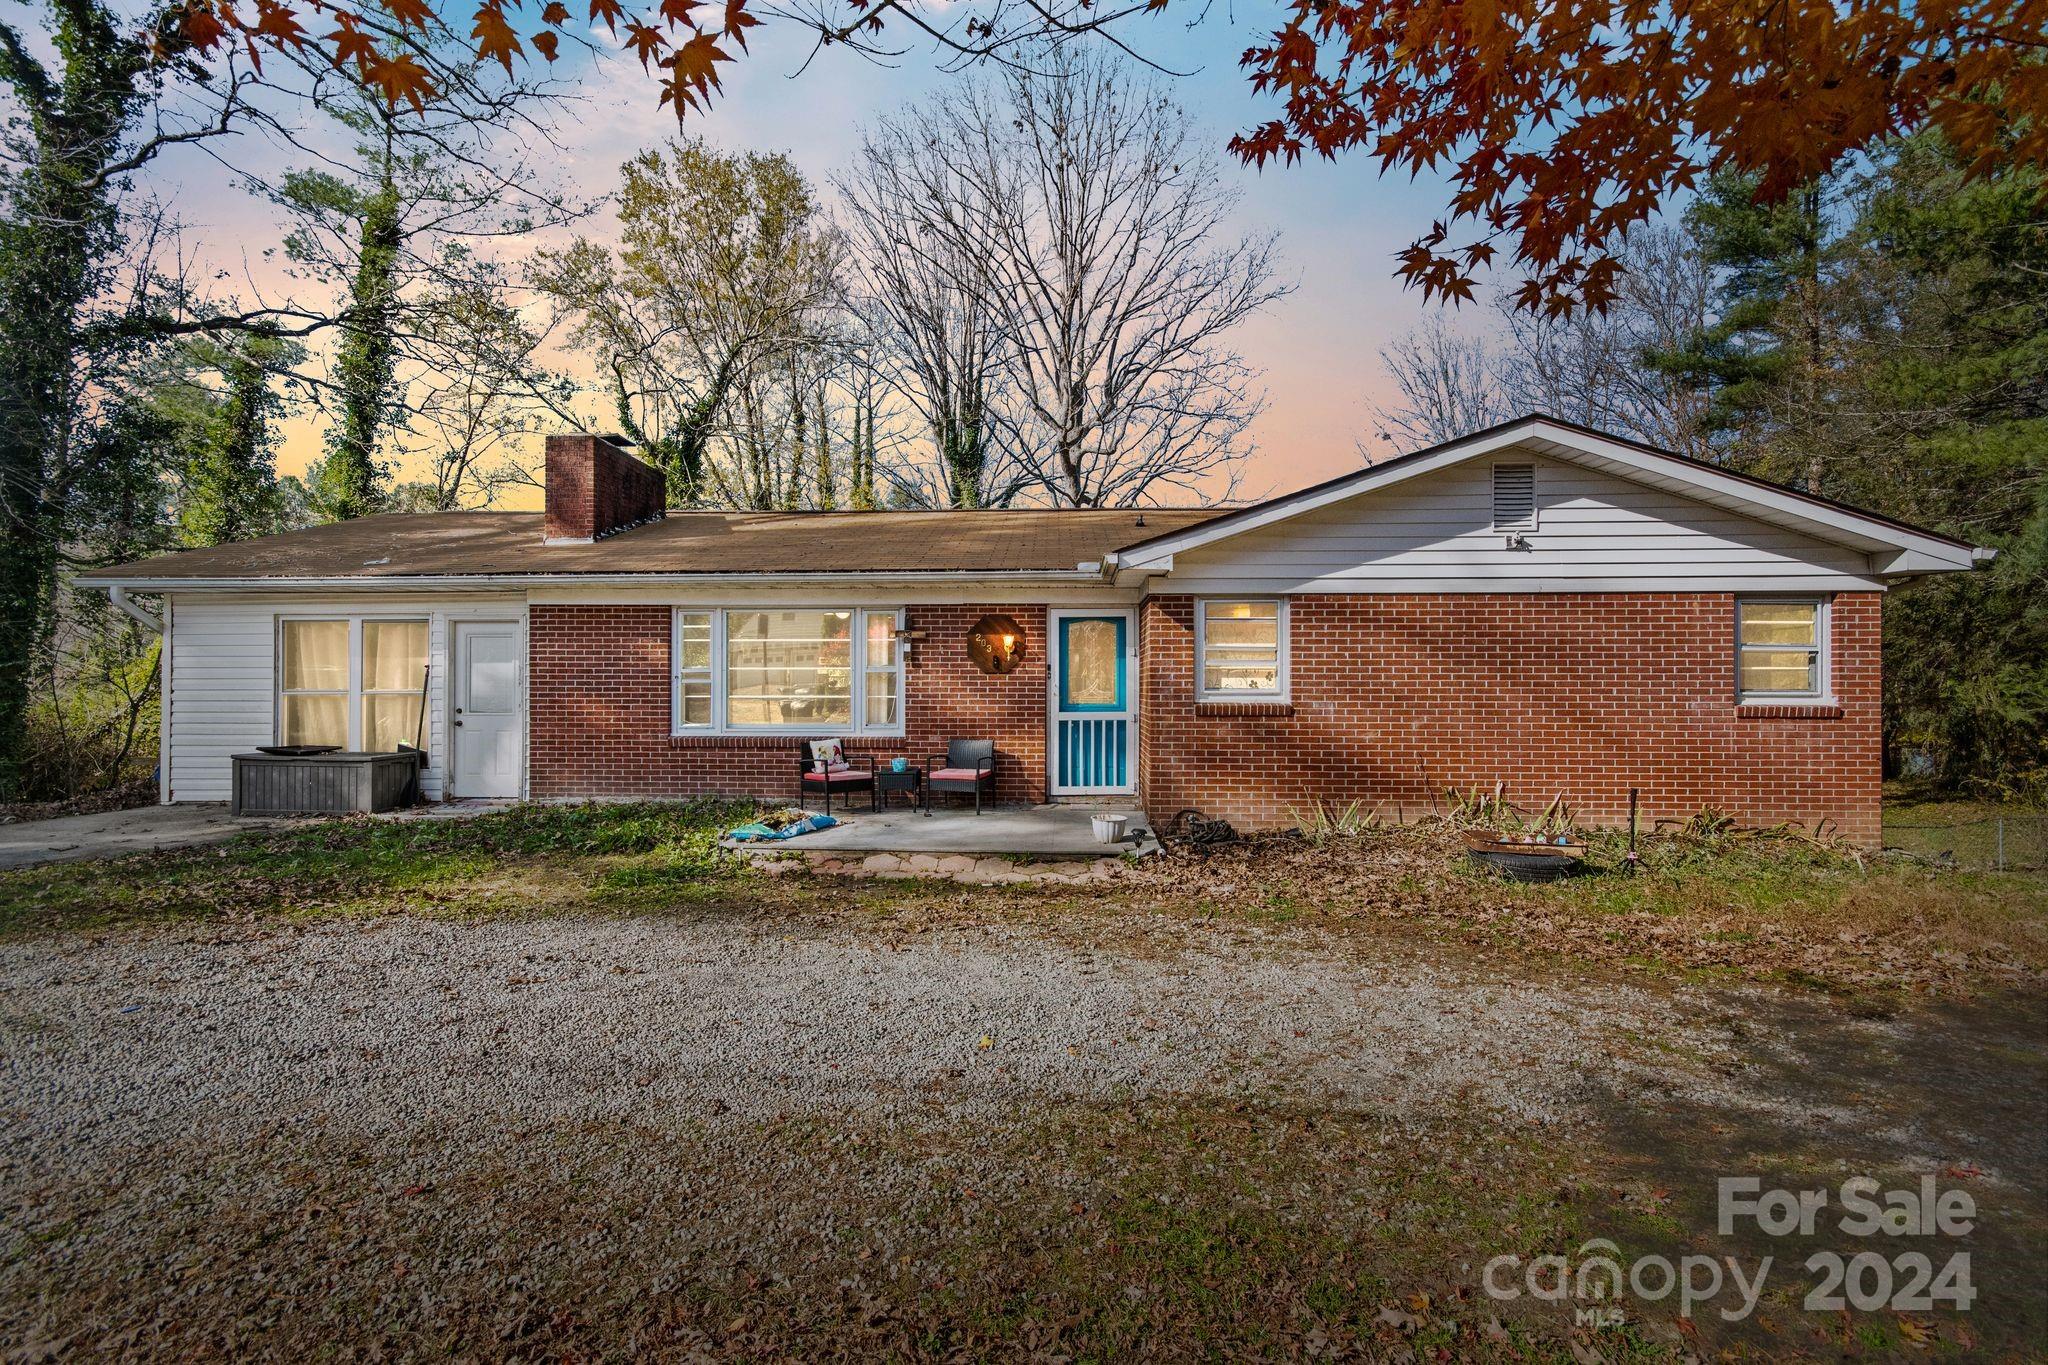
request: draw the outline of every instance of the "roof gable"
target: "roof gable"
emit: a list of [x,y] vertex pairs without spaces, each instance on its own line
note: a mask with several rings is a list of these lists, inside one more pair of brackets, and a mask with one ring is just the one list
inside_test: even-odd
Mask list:
[[1280,523],[1465,463],[1521,452],[1581,465],[1743,515],[1870,556],[1872,573],[1890,575],[1965,569],[1991,558],[1994,552],[1868,512],[1541,415],[1535,415],[1364,468],[1360,471],[1122,548],[1110,556],[1110,566],[1123,575],[1170,571],[1176,555]]

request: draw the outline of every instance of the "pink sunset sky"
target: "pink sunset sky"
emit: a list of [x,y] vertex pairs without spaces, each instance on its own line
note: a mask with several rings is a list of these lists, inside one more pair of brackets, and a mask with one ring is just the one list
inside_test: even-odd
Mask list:
[[[1261,6],[1254,21],[1217,7],[1191,28],[1178,9],[1128,22],[1121,32],[1132,47],[1175,73],[1160,78],[1210,134],[1216,174],[1243,191],[1234,226],[1244,233],[1277,232],[1283,274],[1299,288],[1239,331],[1234,344],[1263,374],[1269,404],[1252,430],[1257,449],[1238,496],[1260,497],[1302,486],[1357,466],[1357,445],[1373,436],[1372,407],[1388,390],[1377,352],[1384,343],[1423,320],[1432,306],[1396,281],[1394,255],[1441,213],[1447,192],[1440,180],[1381,177],[1367,156],[1251,170],[1224,150],[1228,137],[1271,111],[1271,103],[1254,97],[1236,59],[1274,20]],[[952,80],[939,56],[919,47],[887,65],[838,48],[811,56],[803,32],[772,23],[754,32],[753,52],[726,69],[723,93],[708,113],[690,115],[689,130],[726,149],[787,152],[823,193],[828,177],[848,164],[862,122],[943,90]],[[269,170],[308,162],[305,154],[246,138],[217,159],[181,154],[162,163],[151,188],[171,200],[205,263],[225,272],[220,288],[274,299],[293,289],[272,249],[282,235],[272,208],[240,188],[228,167]],[[676,133],[675,116],[657,105],[657,87],[634,59],[605,43],[597,54],[565,52],[556,74],[575,78],[551,149],[539,156],[572,192],[597,197],[615,185],[622,160]],[[315,417],[292,418],[278,459],[282,473],[300,473],[320,454],[321,428]],[[332,137],[316,113],[300,110],[306,138]],[[1488,308],[1466,304],[1460,326],[1483,329]],[[610,216],[602,211],[581,229],[600,238],[610,235]],[[609,425],[595,400],[588,404],[594,429]]]

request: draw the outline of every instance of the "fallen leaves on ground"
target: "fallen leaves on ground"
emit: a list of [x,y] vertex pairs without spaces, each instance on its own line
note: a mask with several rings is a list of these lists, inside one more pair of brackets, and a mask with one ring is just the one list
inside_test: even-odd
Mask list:
[[[1317,843],[1289,835],[1263,836],[1204,850],[1184,849],[1126,873],[1125,886],[1159,908],[1272,920],[1311,915],[1327,925],[1378,923],[1482,948],[1534,949],[1568,958],[1800,982],[1835,989],[1884,988],[1948,995],[2041,980],[2043,916],[2019,917],[2015,926],[1987,925],[1981,941],[1959,947],[1930,926],[1950,927],[1941,914],[1917,913],[1911,899],[1923,895],[1949,912],[1970,897],[1939,873],[1917,868],[1873,867],[1805,840],[1746,840],[1723,849],[1676,837],[1645,842],[1646,870],[1631,878],[1619,870],[1621,848],[1603,865],[1600,850],[1580,874],[1547,886],[1516,883],[1469,868],[1456,830],[1445,821]],[[2008,927],[2018,941],[1998,941]]]

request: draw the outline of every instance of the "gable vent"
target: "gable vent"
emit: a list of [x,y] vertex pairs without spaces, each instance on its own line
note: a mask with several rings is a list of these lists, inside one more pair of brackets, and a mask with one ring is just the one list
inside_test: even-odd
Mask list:
[[1497,464],[1492,467],[1492,507],[1493,529],[1501,531],[1527,531],[1536,529],[1534,481],[1535,469],[1531,464]]

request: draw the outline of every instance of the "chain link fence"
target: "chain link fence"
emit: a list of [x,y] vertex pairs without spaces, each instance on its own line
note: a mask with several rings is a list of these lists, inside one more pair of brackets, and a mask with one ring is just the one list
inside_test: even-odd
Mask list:
[[1885,846],[1932,861],[1967,869],[1997,871],[2048,870],[2048,812],[2040,815],[2006,814],[1946,823],[1886,822],[1883,828]]

